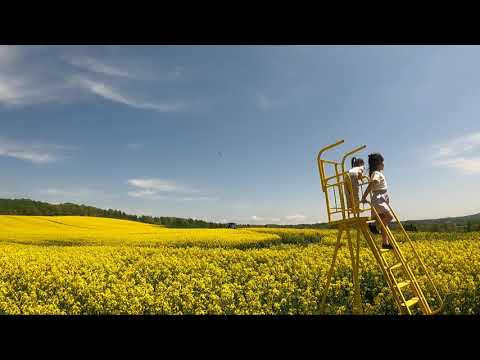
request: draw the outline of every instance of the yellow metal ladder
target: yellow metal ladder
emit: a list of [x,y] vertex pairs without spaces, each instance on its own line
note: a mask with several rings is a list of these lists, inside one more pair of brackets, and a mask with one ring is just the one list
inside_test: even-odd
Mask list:
[[[416,314],[415,308],[421,313],[427,315],[436,314],[442,310],[444,302],[434,283],[426,267],[415,248],[409,236],[394,211],[389,205],[391,213],[397,223],[404,238],[403,244],[408,244],[411,248],[412,256],[408,259],[404,256],[399,243],[389,228],[382,223],[375,208],[371,206],[362,208],[355,197],[349,175],[345,169],[345,161],[347,157],[367,147],[362,145],[345,154],[341,162],[321,159],[323,152],[345,142],[341,140],[336,143],[323,148],[317,156],[322,189],[325,194],[328,222],[338,228],[338,234],[332,261],[322,299],[321,309],[323,313],[327,294],[334,271],[337,254],[342,242],[342,236],[345,232],[352,264],[354,291],[353,313],[362,312],[359,279],[359,271],[360,263],[359,258],[361,235],[363,235],[379,266],[386,280],[400,314]],[[367,222],[372,219],[376,221],[388,238],[393,249],[380,249],[375,238],[368,228]],[[415,274],[415,270],[422,271],[426,278],[425,282],[419,282]],[[333,166],[334,176],[326,176],[326,166]],[[351,228],[357,231],[356,247],[350,233]],[[362,216],[362,212],[371,212],[371,216]],[[333,191],[334,201],[330,201],[330,191]],[[365,185],[364,178],[360,184],[360,189]],[[334,202],[336,207],[329,206]],[[416,267],[411,266],[416,263]],[[431,308],[436,305],[436,309]]]
[[[396,220],[406,241],[412,249],[412,256],[408,258],[405,257],[397,240],[389,228],[385,227],[381,221],[377,221],[380,225],[383,231],[386,231],[392,249],[382,249],[377,246],[373,236],[368,231],[364,225],[364,232],[368,233],[366,237],[368,243],[386,279],[391,291],[393,297],[401,314],[410,314],[414,313],[413,309],[417,306],[422,314],[429,315],[434,314],[439,312],[443,304],[443,300],[438,291],[429,273],[412,242],[392,208],[390,206],[390,211]],[[410,266],[415,262],[419,265],[415,268],[422,270],[426,278],[426,283],[423,285],[430,288],[431,292],[431,297],[438,307],[436,310],[433,310],[429,300],[422,289],[422,285],[418,281],[414,271],[415,267]],[[372,209],[378,217],[376,210]]]

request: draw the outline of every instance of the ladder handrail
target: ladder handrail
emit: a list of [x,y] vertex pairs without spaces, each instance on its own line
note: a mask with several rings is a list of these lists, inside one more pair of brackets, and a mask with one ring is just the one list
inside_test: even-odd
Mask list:
[[[381,228],[385,231],[393,246],[395,254],[398,259],[406,271],[407,275],[413,283],[412,284],[419,298],[419,300],[424,310],[428,314],[432,312],[432,311],[428,302],[426,299],[424,294],[413,272],[409,266],[407,261],[400,249],[396,240],[393,234],[389,228],[383,224],[381,220],[379,221]],[[380,219],[379,215],[374,206],[372,208],[378,220]]]
[[345,142],[342,138],[341,140],[339,140],[335,143],[331,144],[320,149],[317,156],[317,162],[319,170],[322,189],[325,193],[326,191],[326,187],[325,189],[326,184],[325,175],[323,166],[323,162],[332,163],[331,161],[321,159],[322,154],[326,151],[343,143]]
[[413,251],[415,256],[418,260],[428,279],[430,284],[433,288],[434,289],[438,299],[440,302],[440,308],[443,304],[443,299],[433,281],[428,270],[415,248],[408,234],[399,220],[396,214],[393,210],[389,204],[387,204],[395,219],[399,225],[401,230],[403,234],[406,238]]
[[[405,237],[407,238],[408,242],[412,249],[416,258],[418,259],[421,266],[426,275],[430,285],[434,289],[437,299],[440,303],[438,308],[435,310],[430,310],[430,305],[426,299],[424,294],[418,283],[414,285],[418,292],[422,294],[424,298],[420,300],[431,313],[435,313],[442,308],[444,303],[443,299],[435,285],[433,281],[427,268],[413,245],[413,243],[403,227],[396,214],[391,207],[390,204],[387,204],[395,219],[399,224]],[[399,259],[406,270],[411,274],[407,274],[412,278],[416,278],[411,269],[408,265],[408,261],[404,257],[399,248],[397,256],[398,254]],[[382,229],[386,230],[388,236],[392,242],[394,246],[398,247],[397,242],[393,234],[389,228],[384,226],[385,225],[381,222]],[[372,208],[378,218],[378,213],[374,207]]]
[[343,168],[346,158],[353,154],[362,150],[367,147],[365,146],[367,145],[361,145],[347,153],[346,153],[342,159],[342,166]]
[[[370,248],[377,262],[380,267],[380,269],[383,274],[388,285],[392,292],[392,295],[397,306],[401,314],[403,311],[399,299],[395,293],[393,293],[393,289],[394,283],[392,278],[387,269],[387,265],[385,260],[381,254],[380,250],[378,246],[371,235],[366,228],[366,223],[359,220],[357,220],[360,228],[368,245]],[[410,314],[410,310],[407,308],[406,310],[408,314]]]
[[321,156],[325,151],[330,149],[343,143],[344,143],[344,140],[342,139],[340,140],[337,141],[337,142],[324,147],[325,148],[320,149],[320,151],[318,153],[317,160],[320,161]]
[[[425,314],[431,314],[435,311],[432,311],[423,291],[414,274],[410,267],[408,266],[408,262],[401,251],[397,242],[393,234],[389,228],[384,225],[382,221],[379,221],[380,225],[382,229],[387,235],[393,246],[394,252],[396,257],[400,262],[406,274],[411,281],[411,284],[415,290],[415,292],[419,299],[422,309]],[[405,300],[401,291],[398,287],[398,283],[396,279],[393,274],[389,274],[389,276],[392,276],[394,283],[396,287],[395,290],[400,294],[403,301]],[[371,208],[374,213],[376,218],[379,219],[379,215],[376,209],[372,205]],[[410,310],[405,305],[408,314],[411,314]],[[370,205],[372,203],[367,201]],[[402,311],[401,307],[399,310]],[[392,292],[394,291],[392,288]],[[391,294],[395,296],[395,294]]]

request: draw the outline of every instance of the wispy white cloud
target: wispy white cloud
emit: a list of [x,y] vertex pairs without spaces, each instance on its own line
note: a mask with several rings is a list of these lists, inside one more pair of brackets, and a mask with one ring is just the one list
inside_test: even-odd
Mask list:
[[138,178],[136,179],[131,179],[127,180],[127,183],[132,186],[142,189],[154,191],[169,192],[191,192],[192,190],[180,187],[176,183],[172,181],[162,179],[154,178]]
[[65,146],[53,144],[37,143],[29,143],[7,139],[0,137],[0,156],[10,157],[29,162],[37,164],[52,163],[68,157],[67,153],[75,148],[71,146]]
[[265,219],[262,217],[258,217],[260,216],[253,215],[252,217],[251,215],[251,220],[256,221],[262,221]]
[[104,58],[100,59],[89,55],[66,55],[62,57],[67,63],[79,69],[113,78],[121,78],[135,80],[153,81],[158,80],[175,80],[180,78],[184,73],[184,67],[180,66],[175,66],[170,69],[163,68],[159,69],[158,63],[146,62],[139,59],[131,58],[119,58],[117,57],[108,59]]
[[441,160],[437,160],[435,164],[438,166],[443,166],[453,168],[461,171],[466,174],[480,174],[480,157],[470,158],[456,157],[458,158],[447,159]]
[[[181,76],[183,69],[179,66],[170,71],[159,71],[155,69],[151,75],[142,77],[130,68],[125,68],[101,61],[90,56],[68,57],[67,65],[64,61],[66,57],[61,53],[67,51],[62,49],[43,54],[37,59],[41,47],[0,46],[0,104],[6,106],[27,106],[49,102],[67,103],[85,99],[85,95],[90,94],[118,103],[135,108],[160,112],[177,112],[187,110],[190,104],[183,100],[173,101],[162,101],[147,99],[137,94],[133,94],[130,86],[131,80],[154,80],[175,79]],[[88,71],[80,74],[78,68]],[[107,76],[109,83],[104,82]],[[102,80],[97,79],[103,74]]]
[[7,72],[0,72],[0,103],[11,106],[22,105],[33,103],[38,103],[45,102],[53,97],[48,92],[46,88],[44,92],[40,91],[33,86],[31,81],[24,76],[13,77]]
[[257,222],[270,223],[276,223],[280,222],[281,219],[280,218],[272,217],[262,217],[254,215],[250,217],[250,220]]
[[455,156],[459,155],[464,154],[471,151],[480,151],[480,132],[464,136],[455,138],[446,143],[434,145],[433,148],[435,151],[433,156],[440,157]]
[[121,93],[119,90],[115,89],[111,86],[101,82],[92,80],[81,76],[76,76],[71,78],[71,83],[79,86],[92,93],[108,100],[130,106],[135,108],[151,110],[162,112],[176,112],[185,110],[187,106],[184,102],[160,103],[147,102],[133,98],[126,94]]
[[102,62],[96,59],[91,57],[84,56],[82,57],[73,57],[68,59],[68,62],[74,66],[91,71],[97,73],[115,77],[121,77],[130,78],[134,79],[139,77],[125,69],[124,69],[108,64]]
[[185,197],[178,199],[181,201],[217,201],[221,198],[217,197],[201,196],[197,197]]
[[455,138],[445,143],[433,145],[431,153],[431,161],[434,166],[450,167],[458,170],[466,174],[475,174],[480,173],[480,132],[464,136]]
[[59,84],[45,84],[43,90],[40,85],[31,79],[23,77],[14,78],[0,74],[0,103],[7,106],[22,106],[45,103],[54,101],[63,102],[67,100],[66,97],[62,97],[61,91],[66,88]]
[[10,79],[0,78],[0,102],[4,104],[19,104],[24,97],[23,94],[21,94],[19,89],[20,85],[18,81],[17,82],[13,81],[8,81]]
[[139,198],[151,200],[156,200],[165,199],[165,196],[159,195],[157,191],[149,190],[141,190],[139,191],[132,191],[128,192],[128,195],[135,198]]
[[155,200],[169,198],[165,196],[165,194],[174,195],[184,195],[180,197],[169,197],[170,199],[178,201],[187,201],[204,200],[213,201],[218,200],[218,197],[205,196],[201,195],[197,196],[185,196],[185,194],[200,194],[199,190],[193,188],[180,185],[173,181],[155,178],[137,178],[127,180],[127,184],[139,189],[137,190],[128,192],[128,195],[132,197]]
[[[44,75],[49,71],[46,69],[39,70],[39,64],[32,65],[25,62],[28,52],[26,48],[15,46],[0,46],[0,104],[7,106],[22,106],[53,101],[65,102],[67,98],[67,89],[68,85],[54,76],[50,77]],[[36,47],[33,49],[28,48],[28,50],[36,50]]]
[[285,219],[288,220],[302,220],[306,219],[306,216],[301,214],[295,214],[293,215],[289,215],[285,216]]

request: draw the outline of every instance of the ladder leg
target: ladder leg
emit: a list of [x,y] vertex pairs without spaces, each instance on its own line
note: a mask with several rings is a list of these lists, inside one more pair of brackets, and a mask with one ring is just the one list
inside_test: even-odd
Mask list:
[[344,230],[343,228],[339,228],[338,234],[337,236],[337,240],[334,251],[331,265],[327,277],[327,281],[325,286],[321,304],[320,311],[323,315],[327,295],[328,291],[331,281],[332,275],[333,277],[333,272],[335,265],[337,254],[341,244],[341,240],[342,234]]
[[[367,243],[371,250],[386,280],[398,309],[399,309],[400,313],[405,313],[405,312],[401,305],[401,301],[398,296],[397,290],[389,274],[387,269],[387,265],[381,255],[374,240],[371,236],[368,230],[367,225],[364,221],[360,225],[361,231],[367,242]],[[407,307],[406,311],[409,312],[409,310]]]
[[349,228],[347,228],[346,231],[349,250],[352,264],[352,273],[354,289],[353,304],[352,309],[354,314],[358,312],[358,309],[360,306],[358,295],[359,286],[358,285],[358,264],[356,260]]
[[361,240],[360,231],[357,227],[356,231],[357,235],[356,250],[356,256],[357,276],[357,288],[356,292],[357,296],[357,301],[359,305],[359,309],[361,313],[363,313],[363,309],[361,296],[360,283],[359,277],[360,267],[360,259],[359,255],[360,249],[360,242]]

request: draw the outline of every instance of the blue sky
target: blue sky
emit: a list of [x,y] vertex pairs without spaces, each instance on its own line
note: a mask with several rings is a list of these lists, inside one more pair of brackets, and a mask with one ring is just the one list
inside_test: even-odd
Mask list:
[[366,143],[365,160],[369,152],[381,152],[385,158],[385,168],[392,204],[402,218],[415,219],[465,215],[479,212],[480,142],[480,48],[476,46],[21,46],[0,46],[0,196],[10,198],[26,197],[49,202],[76,202],[106,208],[117,208],[129,213],[200,218],[213,221],[233,221],[243,223],[312,223],[326,220],[323,195],[319,185],[316,155],[321,147],[342,138],[346,141],[342,151]]

